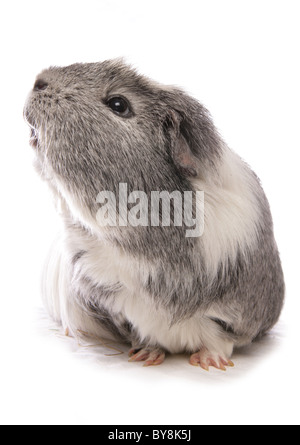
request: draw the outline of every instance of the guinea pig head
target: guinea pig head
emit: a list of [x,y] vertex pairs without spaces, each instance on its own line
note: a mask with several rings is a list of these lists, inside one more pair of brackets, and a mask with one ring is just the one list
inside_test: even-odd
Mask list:
[[138,74],[131,68],[118,60],[87,64],[76,64],[66,67],[50,67],[38,76],[24,107],[24,116],[31,129],[31,144],[36,153],[37,164],[40,172],[65,199],[68,204],[74,203],[94,216],[98,208],[96,198],[99,192],[106,190],[117,193],[119,183],[127,183],[128,191],[139,190],[149,193],[154,190],[177,191],[191,190],[190,179],[199,176],[217,163],[221,148],[220,139],[205,108],[195,100],[177,88],[165,87]]

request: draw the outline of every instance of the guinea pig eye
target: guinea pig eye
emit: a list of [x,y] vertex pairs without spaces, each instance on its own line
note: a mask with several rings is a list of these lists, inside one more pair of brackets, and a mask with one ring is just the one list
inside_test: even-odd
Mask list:
[[132,113],[129,104],[126,99],[125,99],[121,97],[112,97],[107,101],[107,105],[111,108],[114,113],[120,116],[125,117],[129,117]]

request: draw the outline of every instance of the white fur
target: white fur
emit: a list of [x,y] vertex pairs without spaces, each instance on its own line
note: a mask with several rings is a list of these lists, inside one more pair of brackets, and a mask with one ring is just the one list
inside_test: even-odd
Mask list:
[[224,147],[223,158],[218,173],[218,178],[216,182],[210,181],[209,178],[192,180],[192,183],[196,190],[204,191],[204,212],[205,216],[204,233],[199,239],[201,246],[205,253],[206,267],[207,274],[213,279],[217,274],[220,264],[226,265],[228,258],[234,263],[238,251],[243,252],[249,247],[250,249],[257,242],[257,229],[261,215],[259,209],[260,207],[256,195],[257,183],[251,171],[238,155],[234,153],[226,147]]

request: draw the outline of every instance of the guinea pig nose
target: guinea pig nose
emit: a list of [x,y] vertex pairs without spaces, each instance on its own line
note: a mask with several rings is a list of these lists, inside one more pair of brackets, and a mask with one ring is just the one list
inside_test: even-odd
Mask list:
[[33,90],[36,91],[44,90],[48,87],[48,83],[42,79],[39,79],[35,82]]

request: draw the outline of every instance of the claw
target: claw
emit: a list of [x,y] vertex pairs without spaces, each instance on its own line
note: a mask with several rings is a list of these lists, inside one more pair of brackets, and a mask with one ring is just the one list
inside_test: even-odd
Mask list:
[[152,353],[151,353],[149,357],[146,361],[144,365],[145,367],[150,366],[155,366],[160,364],[163,363],[163,362],[165,358],[165,353],[159,350],[157,350]]
[[145,361],[144,366],[146,367],[151,366],[155,366],[160,364],[164,362],[165,356],[165,352],[162,350],[157,348],[152,350],[150,349],[140,349],[140,350],[132,348],[129,352],[129,362],[140,361]]
[[209,367],[211,366],[223,371],[226,371],[226,367],[234,367],[234,363],[230,360],[216,353],[212,353],[205,348],[202,348],[200,351],[194,354],[190,358],[190,364],[194,366],[200,366],[203,370],[209,371]]
[[130,362],[137,361],[142,361],[148,358],[149,356],[149,351],[142,349],[136,353],[132,355],[131,356],[129,360]]

